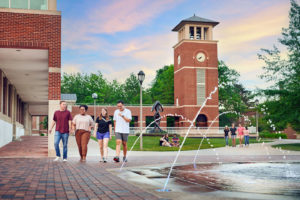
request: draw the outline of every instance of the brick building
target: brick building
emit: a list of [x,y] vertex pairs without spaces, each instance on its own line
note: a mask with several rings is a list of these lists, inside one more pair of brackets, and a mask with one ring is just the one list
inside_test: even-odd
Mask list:
[[[190,125],[189,120],[196,118],[195,126],[202,127],[206,127],[210,126],[212,122],[219,114],[218,101],[218,91],[212,95],[212,99],[208,100],[206,105],[198,116],[196,115],[205,99],[218,85],[218,68],[217,45],[217,41],[213,40],[213,28],[219,23],[211,20],[198,17],[195,15],[187,19],[183,20],[172,30],[178,33],[178,42],[174,47],[174,99],[175,105],[171,106],[164,106],[164,112],[161,113],[162,116],[167,114],[180,115],[184,116],[183,118],[179,116],[174,117],[172,126],[177,127],[186,127]],[[151,110],[152,106],[143,106],[143,126],[148,125],[154,114]],[[132,111],[133,119],[133,123],[130,125],[137,127],[140,121],[139,112],[139,106],[126,106]],[[110,115],[112,116],[116,106],[97,106],[96,111],[97,115],[100,114],[102,107],[106,107]],[[165,127],[169,126],[167,116],[161,120],[161,127]],[[78,106],[72,106],[72,115],[79,113],[79,109]],[[89,115],[94,115],[94,110],[92,105],[88,111]],[[212,127],[218,127],[219,123],[218,118],[212,125]]]
[[[38,134],[41,130],[40,123],[43,119],[38,116],[49,116],[48,124],[52,123],[52,117],[55,110],[59,109],[61,76],[61,12],[56,9],[57,0],[25,0],[21,1],[9,0],[0,0],[0,127],[0,147],[23,135],[31,135],[35,130]],[[214,21],[194,16],[181,21],[173,30],[178,33],[178,41],[174,48],[174,97],[175,105],[165,106],[163,114],[183,115],[184,117],[174,116],[172,126],[179,127],[189,127],[189,120],[196,118],[196,126],[207,127],[218,114],[218,91],[214,94],[200,114],[196,115],[204,100],[218,84],[218,74],[217,41],[213,40],[213,28],[219,23]],[[144,127],[152,117],[151,106],[143,106],[143,120]],[[139,106],[129,106],[132,112],[133,118],[132,126],[138,126],[139,116]],[[49,156],[54,155],[53,134],[48,137]],[[161,120],[161,127],[170,126],[167,116]],[[68,106],[74,116],[78,112],[78,106]],[[115,106],[106,106],[112,116]],[[99,114],[102,106],[97,106],[97,115]],[[89,114],[94,115],[92,106],[89,110]],[[212,125],[218,128],[218,120]]]
[[[57,11],[56,6],[56,0],[24,0],[20,1],[10,0],[0,0],[0,106],[0,147],[23,135],[31,135],[31,124],[32,116],[52,115],[57,106],[60,96],[61,62],[61,12]],[[53,139],[49,136],[49,145],[52,145]]]

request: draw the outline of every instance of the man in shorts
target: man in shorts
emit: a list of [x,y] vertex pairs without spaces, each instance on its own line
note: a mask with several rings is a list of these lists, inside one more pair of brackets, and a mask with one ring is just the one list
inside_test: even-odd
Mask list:
[[132,118],[131,112],[130,110],[125,108],[124,103],[124,102],[120,100],[117,104],[117,110],[115,110],[113,119],[114,121],[114,125],[116,140],[116,156],[114,157],[114,161],[116,162],[120,162],[120,154],[121,142],[123,146],[123,162],[127,162],[126,156],[127,152],[127,144],[129,132],[129,123],[131,122]]

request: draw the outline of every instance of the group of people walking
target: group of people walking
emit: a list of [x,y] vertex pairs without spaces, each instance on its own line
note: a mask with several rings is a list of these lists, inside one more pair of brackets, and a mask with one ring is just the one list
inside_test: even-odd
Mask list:
[[236,138],[238,137],[240,145],[241,148],[243,145],[243,140],[244,138],[244,142],[245,146],[249,146],[249,132],[248,127],[244,127],[240,124],[239,123],[238,128],[236,128],[234,123],[233,122],[231,128],[228,128],[228,126],[225,126],[224,131],[224,136],[226,144],[226,146],[229,146],[229,138],[231,138],[232,142],[232,147],[236,147]]
[[[61,159],[59,144],[62,139],[63,147],[63,161],[67,161],[68,143],[69,133],[75,133],[76,142],[80,156],[80,161],[85,162],[87,154],[89,139],[90,141],[91,133],[92,129],[94,129],[93,136],[98,139],[98,143],[99,145],[101,158],[100,161],[106,163],[108,156],[108,143],[112,136],[112,123],[109,117],[108,112],[106,108],[102,108],[101,113],[94,122],[91,116],[87,114],[88,109],[88,105],[79,105],[79,113],[73,119],[70,112],[67,109],[67,105],[65,101],[60,101],[60,109],[55,112],[53,117],[53,121],[51,125],[49,130],[49,134],[51,134],[54,127],[56,124],[54,140],[54,145],[56,153],[56,157],[53,161],[57,161]],[[113,160],[116,162],[120,162],[120,158],[121,144],[123,145],[123,162],[127,162],[126,153],[127,155],[127,144],[129,132],[129,124],[132,119],[131,111],[125,107],[123,101],[118,101],[117,108],[114,113],[113,121],[114,121],[116,144],[116,154]]]

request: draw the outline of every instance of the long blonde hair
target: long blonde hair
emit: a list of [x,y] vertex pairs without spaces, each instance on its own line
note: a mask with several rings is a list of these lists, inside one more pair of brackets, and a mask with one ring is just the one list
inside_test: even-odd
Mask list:
[[[108,113],[107,108],[101,108],[103,109],[107,112],[106,113],[104,117],[105,117],[105,120],[109,120],[109,116]],[[102,118],[102,110],[99,116],[99,120],[102,120],[103,116]]]

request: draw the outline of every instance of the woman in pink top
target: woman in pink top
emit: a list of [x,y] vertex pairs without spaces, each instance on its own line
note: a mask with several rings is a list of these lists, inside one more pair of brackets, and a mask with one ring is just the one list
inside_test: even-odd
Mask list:
[[238,132],[238,136],[240,144],[240,147],[242,147],[243,137],[244,133],[243,132],[245,128],[241,126],[243,125],[239,124],[239,126],[237,130]]
[[249,147],[249,132],[248,127],[245,127],[245,129],[243,131],[244,136],[245,140],[245,146],[247,146],[248,145]]

